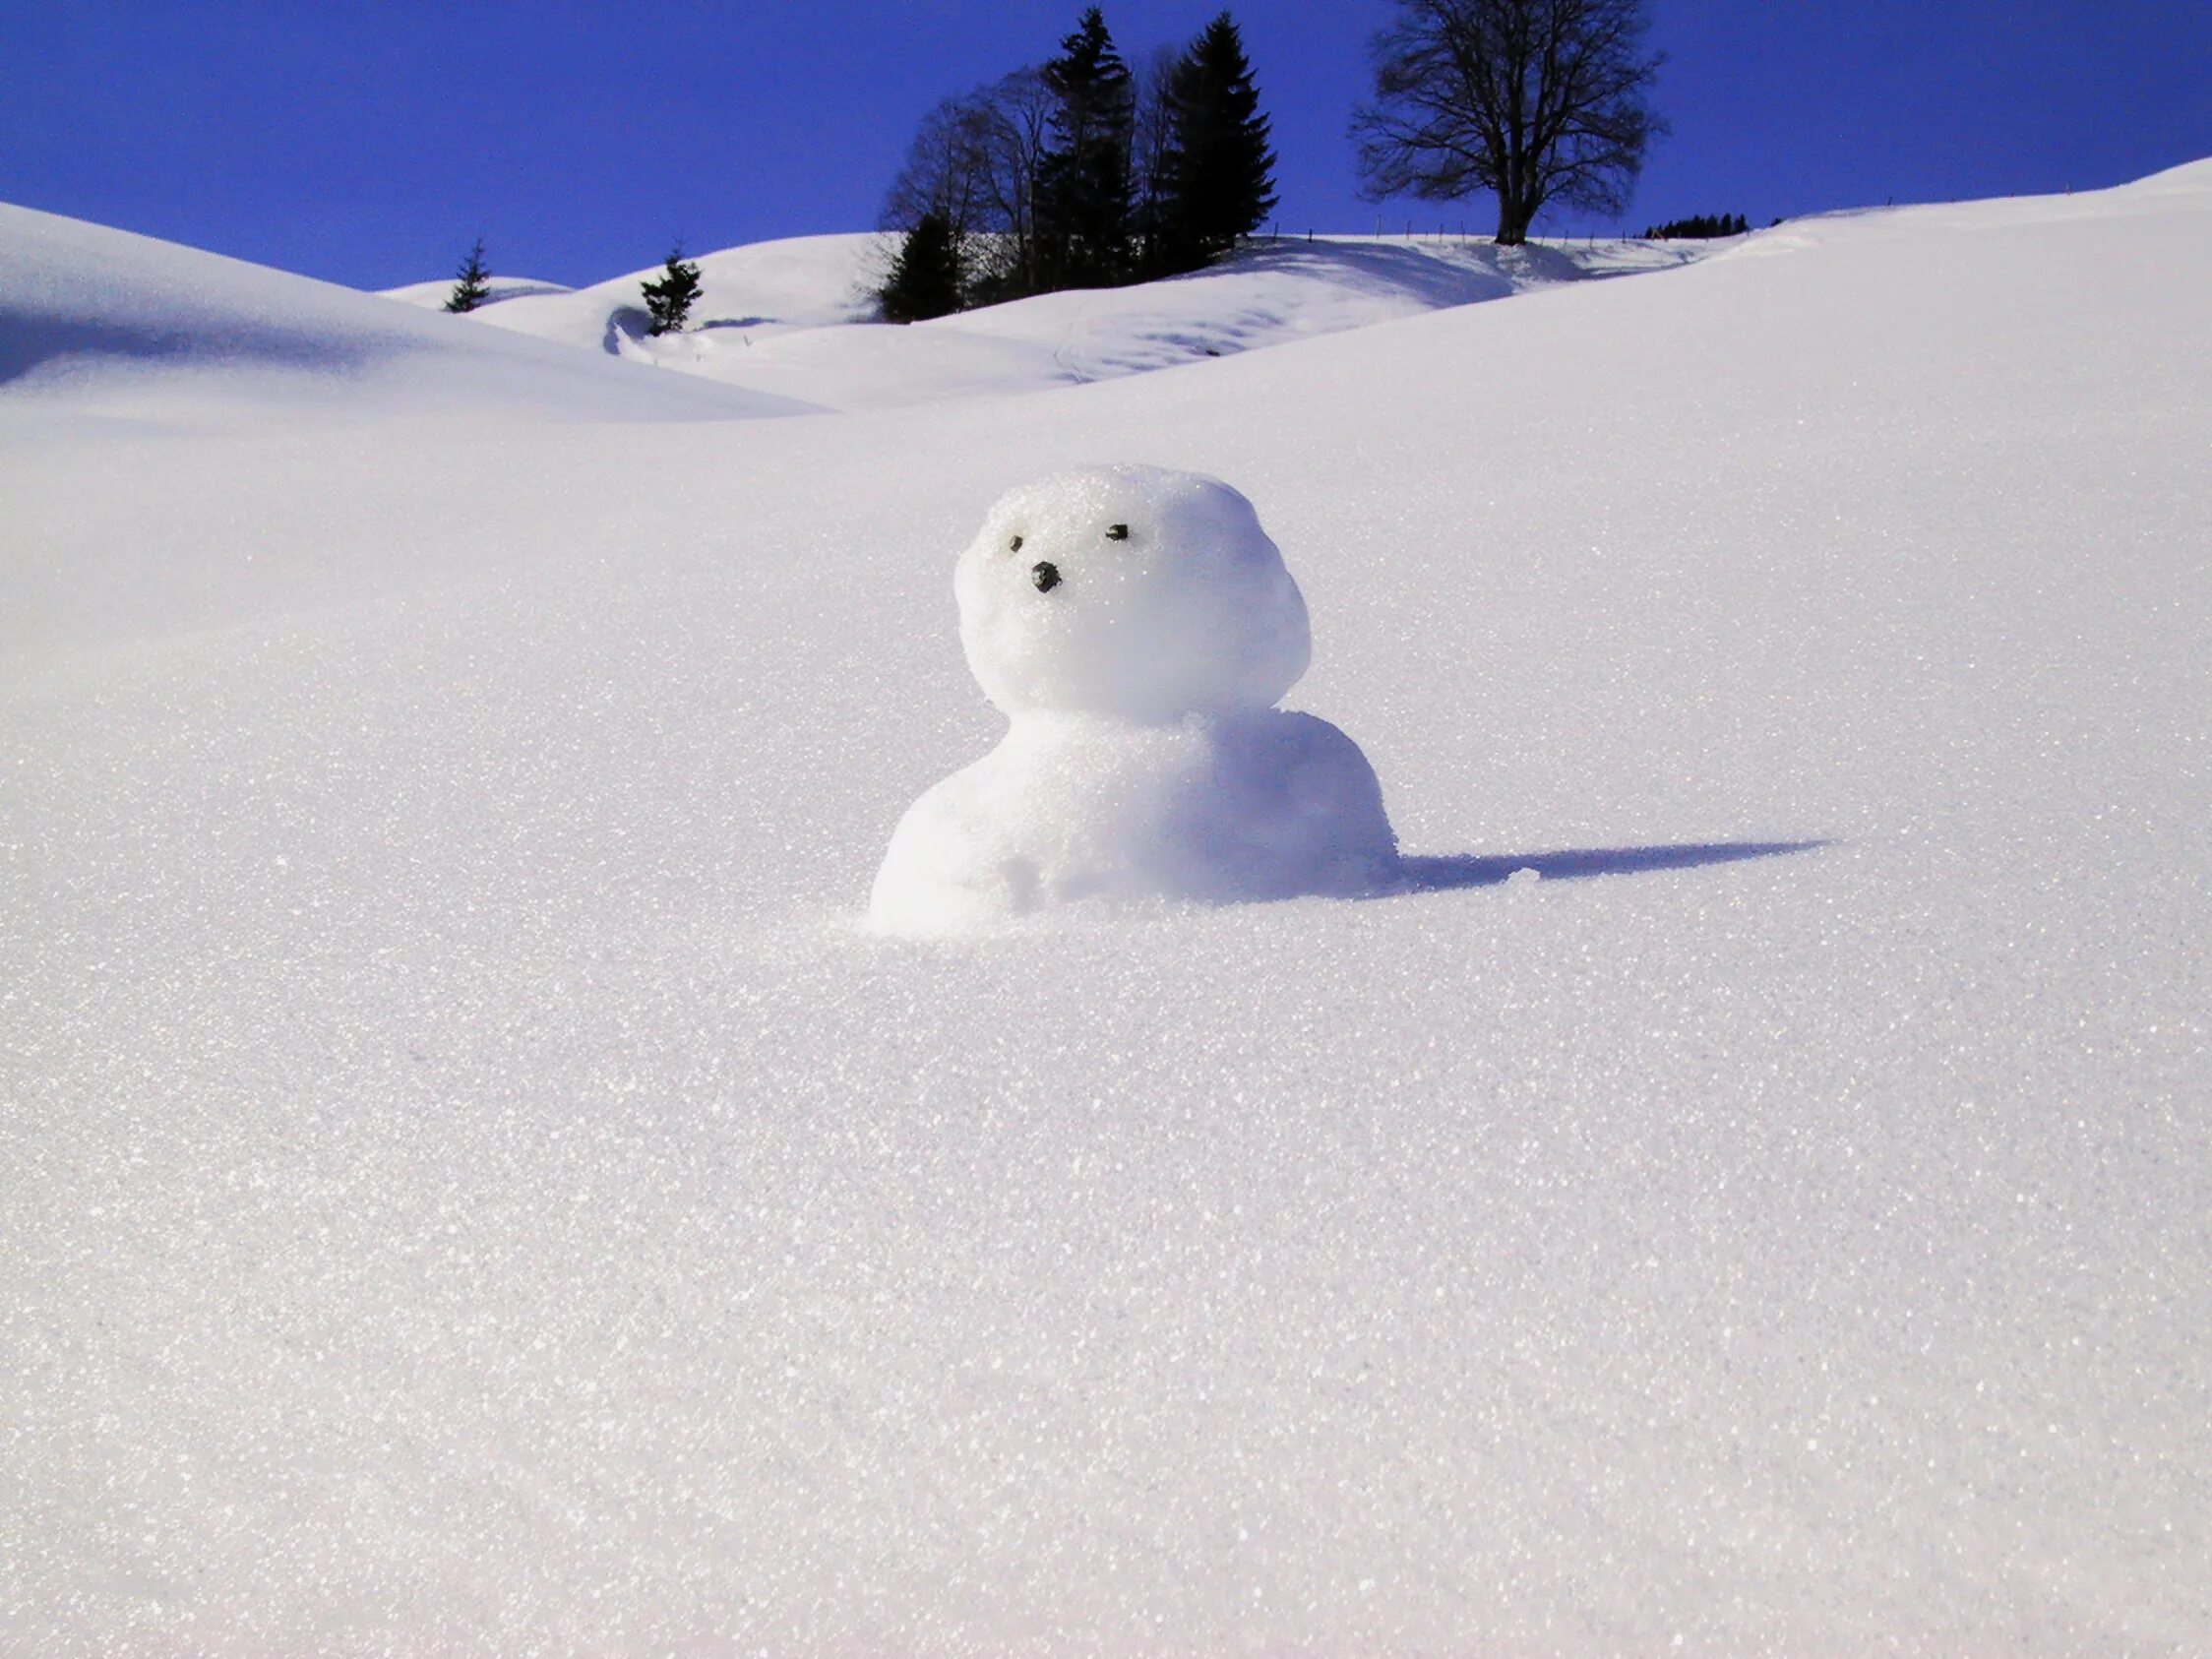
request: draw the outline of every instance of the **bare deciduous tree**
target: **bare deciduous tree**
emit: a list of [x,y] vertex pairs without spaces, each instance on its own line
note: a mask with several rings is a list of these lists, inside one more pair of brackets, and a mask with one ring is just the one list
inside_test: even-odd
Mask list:
[[1181,55],[1175,46],[1158,44],[1135,68],[1135,107],[1131,166],[1136,202],[1137,270],[1144,276],[1157,276],[1164,267],[1162,217],[1172,164],[1174,117],[1169,93]]
[[984,166],[983,177],[989,236],[982,248],[978,292],[986,298],[1006,298],[1035,291],[1038,281],[1036,247],[1036,194],[1051,137],[1051,116],[1056,100],[1038,69],[1028,66],[1008,75],[974,95],[981,100]]
[[1053,97],[1036,69],[1023,69],[962,95],[942,100],[925,117],[888,195],[882,221],[886,229],[911,232],[928,215],[942,218],[954,234],[973,294],[990,299],[1031,290],[1034,270],[1035,189],[1049,139]]
[[1489,190],[1499,198],[1498,243],[1521,244],[1537,213],[1550,202],[1615,215],[1626,209],[1650,139],[1667,129],[1645,100],[1662,59],[1644,50],[1645,0],[1397,0],[1397,18],[1375,39],[1375,100],[1357,110],[1353,123],[1364,191],[1372,201],[1405,195],[1444,201]]
[[936,215],[963,234],[980,229],[981,171],[983,164],[976,131],[977,112],[972,106],[975,95],[944,99],[924,116],[906,157],[888,194],[882,217],[884,229],[910,231],[923,217]]

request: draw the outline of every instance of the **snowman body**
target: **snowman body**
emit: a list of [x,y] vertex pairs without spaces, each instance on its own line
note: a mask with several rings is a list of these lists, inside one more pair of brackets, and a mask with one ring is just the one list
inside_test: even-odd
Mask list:
[[1310,647],[1305,602],[1247,500],[1228,486],[1197,474],[1122,465],[1063,473],[1010,493],[995,506],[955,572],[964,651],[980,684],[1011,724],[993,752],[929,789],[901,818],[874,886],[869,918],[879,929],[916,935],[957,934],[1076,901],[1232,901],[1384,891],[1399,875],[1395,845],[1375,775],[1355,742],[1324,720],[1272,707],[1306,668]]

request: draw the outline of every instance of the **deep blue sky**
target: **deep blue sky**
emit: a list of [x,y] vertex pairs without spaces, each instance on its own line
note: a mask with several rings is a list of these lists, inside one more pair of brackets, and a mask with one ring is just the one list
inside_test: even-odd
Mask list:
[[[694,252],[778,235],[869,227],[919,115],[938,98],[1050,54],[1081,1],[758,0],[751,4],[366,0],[0,0],[0,197],[364,287],[445,276],[480,230],[499,272],[583,283],[653,263],[678,234]],[[1743,212],[1755,221],[1823,208],[2105,186],[2212,153],[2212,0],[1652,0],[1654,43],[1670,55],[1656,100],[1675,132],[1655,150],[1626,225],[1699,212]],[[1366,84],[1366,40],[1389,13],[1389,0],[1245,0],[1235,6],[1276,132],[1283,227],[1373,228],[1379,210],[1358,201],[1344,125]],[[1106,0],[1106,18],[1127,56],[1195,33],[1220,0]],[[1384,206],[1384,221],[1490,225],[1487,201],[1459,207]]]

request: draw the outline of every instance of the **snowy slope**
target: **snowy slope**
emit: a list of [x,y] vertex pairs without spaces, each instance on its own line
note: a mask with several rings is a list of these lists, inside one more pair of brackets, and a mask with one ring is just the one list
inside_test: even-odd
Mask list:
[[333,412],[458,410],[489,405],[582,416],[694,418],[796,411],[787,399],[672,382],[468,326],[461,319],[423,315],[339,287],[50,215],[0,204],[0,387],[13,400],[51,396],[119,416],[200,417],[243,403],[261,420],[271,399],[305,402]]
[[[882,238],[864,233],[781,239],[696,256],[703,281],[690,326],[705,333],[733,328],[754,334],[817,328],[861,321],[875,315],[869,289],[879,278]],[[616,351],[615,341],[638,341],[646,324],[641,284],[664,274],[658,264],[584,288],[531,296],[474,313],[475,319],[507,330],[592,350]],[[408,296],[431,284],[388,291],[395,297]]]
[[[565,294],[573,291],[567,285],[536,278],[492,275],[484,279],[485,295],[479,304],[487,307],[518,298]],[[453,277],[407,284],[379,291],[382,297],[397,299],[423,309],[442,311],[456,284]]]
[[[0,1646],[31,1652],[553,1651],[2193,1652],[2212,1646],[2212,1103],[2211,586],[2212,167],[2111,193],[1801,220],[1689,269],[1522,296],[1097,386],[805,420],[561,424],[487,413],[471,445],[402,409],[367,428],[278,385],[258,427],[178,435],[0,384]],[[898,813],[997,735],[952,638],[951,558],[1003,488],[1056,465],[1124,458],[1213,471],[1251,495],[1312,606],[1315,665],[1291,696],[1363,746],[1426,891],[1087,920],[961,947],[887,944],[856,921]]]
[[[702,291],[689,334],[647,338],[640,286],[658,267],[574,292],[513,301],[474,315],[498,327],[843,409],[900,406],[960,397],[1003,396],[1143,372],[1518,293],[1562,281],[1668,268],[1704,256],[1715,244],[1620,242],[1499,249],[1483,242],[1337,237],[1263,243],[1196,276],[1125,288],[1045,294],[906,328],[877,325],[872,294],[890,256],[886,237],[847,235],[795,238],[701,255]],[[394,294],[427,294],[437,284],[419,284]]]

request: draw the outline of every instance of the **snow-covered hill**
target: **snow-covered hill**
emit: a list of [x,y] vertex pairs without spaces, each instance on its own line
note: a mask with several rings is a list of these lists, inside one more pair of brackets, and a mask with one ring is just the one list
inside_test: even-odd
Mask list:
[[477,406],[554,412],[566,418],[710,417],[796,411],[791,400],[654,377],[525,339],[478,329],[460,318],[424,315],[344,288],[47,214],[0,204],[0,384],[13,405],[60,396],[75,410],[96,406],[111,415],[204,416],[243,408],[260,421],[274,402],[349,416]]
[[[482,1651],[2194,1652],[2212,1645],[2212,755],[2211,164],[2118,191],[1798,220],[1684,270],[1525,294],[1095,385],[798,419],[662,419],[674,398],[748,395],[578,352],[546,400],[435,398],[446,372],[537,372],[555,344],[273,276],[226,288],[197,255],[155,248],[120,298],[64,283],[39,215],[0,216],[0,338],[47,342],[0,409],[0,1647],[37,1653]],[[998,734],[953,639],[952,557],[1009,485],[1068,463],[1123,459],[1214,472],[1248,493],[1306,592],[1315,656],[1289,702],[1342,727],[1373,762],[1421,890],[1396,896],[1085,916],[966,945],[886,942],[858,917],[899,813]],[[374,309],[423,347],[357,376],[312,348],[229,391],[218,425],[116,415],[266,338],[355,339]]]
[[[659,275],[658,266],[577,291],[507,301],[474,314],[489,325],[841,409],[893,406],[1047,389],[1168,367],[1518,293],[1564,281],[1672,268],[1728,244],[1628,242],[1572,243],[1502,250],[1483,242],[1337,237],[1261,243],[1203,274],[1127,288],[1055,293],[904,328],[880,325],[872,295],[891,255],[883,236],[797,237],[701,256],[702,291],[689,334],[647,338],[640,284]],[[393,290],[393,295],[442,303],[451,283]]]

